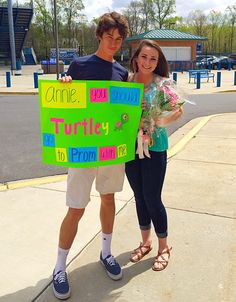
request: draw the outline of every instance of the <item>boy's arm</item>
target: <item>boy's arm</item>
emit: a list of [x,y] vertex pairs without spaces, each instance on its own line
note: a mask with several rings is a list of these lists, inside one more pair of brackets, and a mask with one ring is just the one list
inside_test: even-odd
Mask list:
[[60,80],[62,83],[68,83],[72,81],[74,79],[76,79],[76,75],[78,72],[78,63],[75,59],[70,65],[67,72],[67,75],[62,77]]

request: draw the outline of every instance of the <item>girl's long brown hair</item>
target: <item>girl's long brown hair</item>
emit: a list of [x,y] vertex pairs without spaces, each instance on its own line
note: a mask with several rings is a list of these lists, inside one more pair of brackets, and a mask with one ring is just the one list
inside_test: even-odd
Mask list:
[[136,59],[144,46],[152,47],[154,48],[158,51],[159,55],[157,66],[155,70],[153,72],[163,77],[169,77],[169,66],[167,61],[160,47],[155,41],[146,39],[144,40],[142,40],[139,45],[132,57],[130,63],[130,70],[134,73],[136,73],[138,70],[138,66],[136,62]]

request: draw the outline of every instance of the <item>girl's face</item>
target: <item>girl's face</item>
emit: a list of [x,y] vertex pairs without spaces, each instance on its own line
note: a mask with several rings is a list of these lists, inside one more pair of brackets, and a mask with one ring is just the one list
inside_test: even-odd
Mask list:
[[155,69],[158,63],[159,53],[154,47],[147,46],[143,46],[136,60],[136,62],[138,66],[138,72],[140,72],[144,74],[148,74],[153,72]]

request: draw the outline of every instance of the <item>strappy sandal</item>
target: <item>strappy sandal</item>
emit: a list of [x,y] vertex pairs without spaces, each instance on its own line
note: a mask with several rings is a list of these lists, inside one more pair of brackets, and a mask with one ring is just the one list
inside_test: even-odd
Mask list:
[[[170,252],[172,249],[172,247],[168,248],[165,248],[162,252],[158,252],[157,256],[155,258],[153,263],[152,270],[156,271],[160,271],[165,269],[167,267],[169,260],[170,256]],[[168,256],[168,258],[166,259],[162,256],[165,254],[169,255]],[[156,267],[156,263],[157,264],[161,265],[158,267]],[[160,259],[161,257],[161,261]]]
[[[130,261],[134,263],[138,262],[146,255],[152,250],[152,248],[151,244],[149,245],[142,245],[142,243],[140,243],[139,247],[134,250],[131,255],[130,260]],[[145,251],[142,250],[145,249]]]

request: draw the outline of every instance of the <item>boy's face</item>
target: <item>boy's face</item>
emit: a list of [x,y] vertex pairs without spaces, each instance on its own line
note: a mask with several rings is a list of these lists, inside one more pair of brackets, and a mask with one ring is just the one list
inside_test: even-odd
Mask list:
[[104,53],[104,55],[108,56],[109,57],[113,57],[115,54],[120,48],[122,44],[123,40],[118,30],[113,28],[108,31],[103,33],[102,37],[99,38],[100,41],[99,46],[99,50]]

